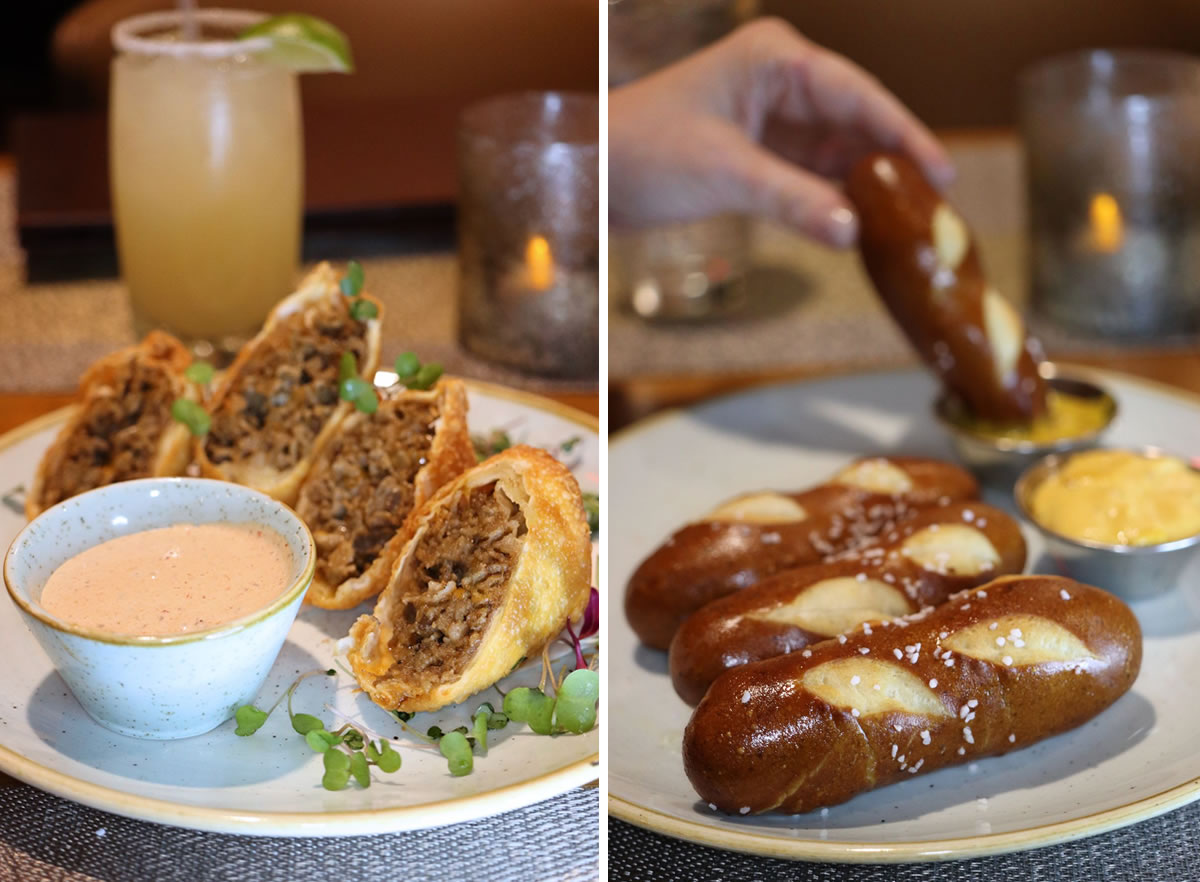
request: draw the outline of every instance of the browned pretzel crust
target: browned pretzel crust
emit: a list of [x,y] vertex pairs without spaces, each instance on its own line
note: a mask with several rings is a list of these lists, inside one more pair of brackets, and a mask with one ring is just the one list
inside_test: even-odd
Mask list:
[[708,604],[686,619],[670,646],[670,673],[677,693],[689,704],[696,705],[716,678],[732,667],[794,652],[867,623],[907,615],[943,602],[951,595],[1004,575],[1022,572],[1027,549],[1018,524],[1001,510],[976,501],[924,509],[879,537],[869,546],[849,552],[836,561],[784,571],[753,586]]
[[686,773],[702,799],[727,813],[773,812],[799,813],[843,802],[859,793],[921,773],[1021,748],[1080,725],[1114,703],[1133,684],[1141,664],[1142,642],[1138,620],[1122,601],[1102,590],[1053,576],[1007,576],[959,595],[947,603],[888,625],[819,643],[802,652],[736,668],[716,679],[685,729],[683,750]]
[[911,515],[913,508],[975,498],[979,487],[970,474],[953,464],[914,457],[870,457],[856,461],[826,483],[802,492],[752,494],[732,500],[702,519],[677,531],[639,566],[628,583],[625,601],[626,617],[643,644],[665,650],[684,619],[705,604],[756,583],[779,571],[822,561],[824,557],[862,544],[900,517]]

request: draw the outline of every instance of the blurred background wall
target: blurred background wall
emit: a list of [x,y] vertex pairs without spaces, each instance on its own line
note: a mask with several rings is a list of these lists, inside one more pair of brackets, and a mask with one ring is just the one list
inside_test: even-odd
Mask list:
[[851,58],[878,77],[927,123],[936,128],[965,128],[1009,126],[1015,123],[1017,73],[1030,62],[1061,52],[1091,47],[1157,47],[1200,53],[1200,4],[1190,0],[1003,0],[999,2],[959,2],[948,0],[761,0],[760,11],[787,19],[812,40]]

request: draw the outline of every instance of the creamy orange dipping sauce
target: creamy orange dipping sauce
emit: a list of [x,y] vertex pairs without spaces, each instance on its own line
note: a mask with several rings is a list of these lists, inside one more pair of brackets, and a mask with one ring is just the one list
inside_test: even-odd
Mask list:
[[224,624],[264,608],[287,589],[293,564],[286,540],[270,529],[252,525],[181,524],[118,537],[87,550],[67,560],[52,573],[43,590],[40,605],[53,616],[76,625],[117,634],[148,636],[168,636],[203,630]]

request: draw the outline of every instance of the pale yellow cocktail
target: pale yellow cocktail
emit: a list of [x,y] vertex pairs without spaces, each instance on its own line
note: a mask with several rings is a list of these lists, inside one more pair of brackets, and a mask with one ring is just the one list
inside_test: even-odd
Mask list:
[[[157,19],[133,41],[114,39],[121,54],[113,61],[110,112],[111,184],[121,271],[129,288],[138,332],[159,326],[189,340],[224,344],[253,333],[272,305],[291,290],[298,263],[302,217],[302,137],[296,73],[259,59],[228,37],[187,42],[162,29],[175,14],[165,13],[136,20]],[[199,11],[201,23],[238,31],[262,17],[251,13]]]

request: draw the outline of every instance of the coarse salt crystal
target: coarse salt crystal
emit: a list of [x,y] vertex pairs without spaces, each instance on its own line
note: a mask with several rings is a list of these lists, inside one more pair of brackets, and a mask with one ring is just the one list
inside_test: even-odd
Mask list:
[[1070,594],[1068,593],[1066,589],[1060,589],[1060,597],[1064,600],[1070,600],[1071,598]]
[[997,630],[998,626],[998,622],[992,622],[989,626],[989,630],[993,630],[991,631]]
[[1002,659],[1002,663],[1006,666],[1011,666],[1013,663],[1013,659],[1010,655],[1005,655]]
[[856,708],[852,708],[851,712],[853,717],[858,718],[860,715],[860,711]]
[[837,639],[838,639],[839,644],[845,644],[848,640],[844,634],[839,634]]
[[903,652],[898,648],[894,648],[893,651],[894,654],[897,659],[903,659]]
[[751,693],[748,689],[743,692],[741,699],[743,704],[749,703],[751,697]]
[[974,739],[973,734],[969,726],[965,726],[963,730],[963,735],[965,740],[970,744],[974,744]]
[[931,678],[928,684],[931,689],[936,688],[938,684],[938,680],[935,678]]
[[853,675],[850,681],[851,685],[858,685],[861,681],[861,677],[858,675]]
[[928,746],[931,742],[931,735],[928,729],[920,731],[920,736],[924,745]]
[[1010,733],[1008,737],[1008,741],[1011,743],[1015,743],[1016,737],[1015,739],[1015,734]]
[[859,649],[859,653],[863,655],[869,654],[870,650],[866,647],[860,647]]
[[744,815],[749,813],[751,809],[747,806],[739,808],[739,813]]

